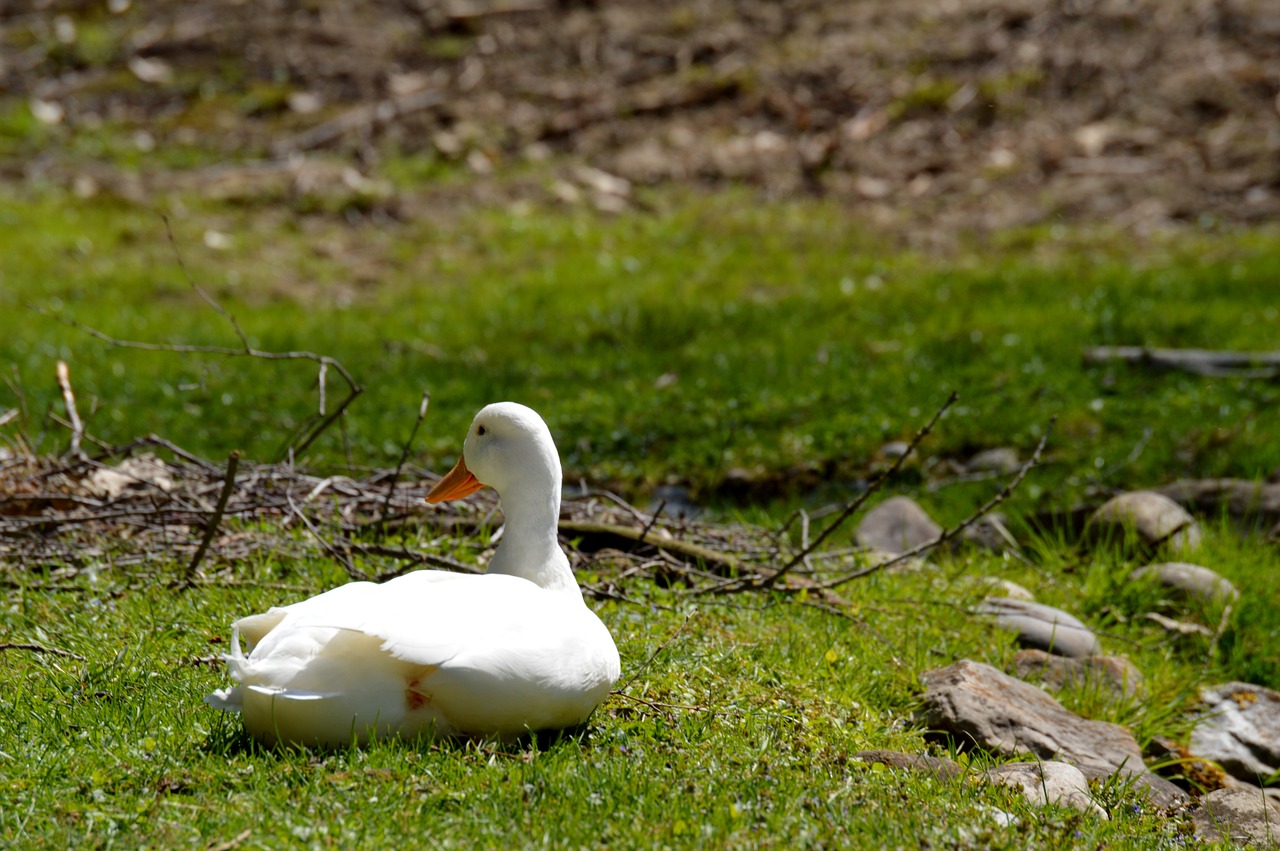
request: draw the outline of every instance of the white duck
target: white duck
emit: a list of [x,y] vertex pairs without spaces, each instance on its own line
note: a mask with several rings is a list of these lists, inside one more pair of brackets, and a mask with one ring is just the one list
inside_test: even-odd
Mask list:
[[[547,426],[532,409],[513,403],[496,403],[483,408],[473,420],[460,461],[425,497],[432,503],[464,497],[488,484],[500,494],[507,525],[501,542],[483,576],[420,570],[381,584],[354,582],[303,601],[235,621],[228,663],[235,686],[211,693],[205,701],[218,708],[241,712],[246,729],[260,742],[336,746],[390,736],[479,735],[512,738],[529,731],[560,729],[583,723],[618,679],[621,664],[611,633],[585,603],[557,537],[562,475],[558,454]],[[241,636],[253,645],[247,656],[241,650]]]

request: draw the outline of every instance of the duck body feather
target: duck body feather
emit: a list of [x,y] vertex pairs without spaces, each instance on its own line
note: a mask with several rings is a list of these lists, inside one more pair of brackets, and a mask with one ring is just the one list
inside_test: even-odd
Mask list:
[[[566,728],[583,723],[608,692],[620,673],[619,655],[606,627],[576,593],[544,589],[522,578],[497,574],[477,576],[420,570],[381,584],[353,582],[307,600],[235,621],[229,665],[236,687],[210,695],[213,705],[241,711],[246,729],[259,741],[335,747],[389,736],[482,735],[510,738],[532,731]],[[240,647],[242,637],[253,643],[247,656]]]

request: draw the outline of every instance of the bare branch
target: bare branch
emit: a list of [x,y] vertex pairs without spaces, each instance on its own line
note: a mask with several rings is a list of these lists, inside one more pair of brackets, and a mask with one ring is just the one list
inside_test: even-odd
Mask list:
[[213,513],[206,527],[205,533],[185,572],[180,587],[185,588],[191,586],[199,566],[219,528],[229,497],[235,486],[235,477],[241,453],[234,449],[229,455],[224,482]]
[[815,550],[873,495],[880,490],[888,479],[895,475],[919,444],[931,431],[944,414],[958,399],[958,394],[953,391],[925,425],[916,432],[905,450],[890,467],[881,473],[854,499],[848,503],[832,521],[811,541],[806,545],[779,570],[761,577],[757,582],[760,587],[771,588],[784,576],[806,560],[811,553]]
[[0,645],[0,651],[15,650],[23,650],[69,658],[84,662],[86,658],[74,653],[33,643],[4,643]]
[[[112,347],[151,351],[215,355],[233,357],[248,357],[264,360],[307,360],[319,364],[321,370],[320,381],[320,416],[312,424],[301,429],[292,442],[287,446],[284,454],[296,456],[304,451],[336,420],[343,415],[352,402],[363,392],[363,388],[340,362],[333,358],[308,351],[291,350],[282,352],[266,351],[253,347],[237,320],[204,290],[192,281],[178,253],[179,265],[188,283],[204,302],[228,321],[242,345],[238,348],[224,346],[159,343],[120,339],[68,317],[54,313],[38,305],[28,304],[33,311],[80,331]],[[337,372],[348,385],[348,394],[333,412],[325,415],[325,376],[329,367]],[[177,255],[177,247],[169,230],[169,236]],[[169,226],[166,218],[165,224],[167,231]]]
[[1008,498],[1021,483],[1029,471],[1038,464],[1055,420],[1051,419],[1049,424],[1031,456],[1020,468],[1012,479],[995,495],[958,524],[945,530],[935,538],[883,562],[860,569],[820,584],[820,589],[829,590],[839,587],[853,580],[873,574],[926,553],[958,536]]
[[396,486],[404,465],[411,450],[412,444],[427,413],[430,401],[430,393],[428,389],[423,394],[417,417],[409,435],[402,448],[402,452],[394,472],[389,483],[379,519],[376,524],[378,537],[382,535],[384,523],[388,515],[391,501],[394,495]]

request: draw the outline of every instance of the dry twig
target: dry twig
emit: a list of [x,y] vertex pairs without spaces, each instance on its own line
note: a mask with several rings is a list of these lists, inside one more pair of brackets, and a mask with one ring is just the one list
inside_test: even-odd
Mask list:
[[[57,314],[37,305],[27,305],[34,311],[78,330],[113,347],[150,351],[220,355],[232,357],[248,357],[265,360],[307,360],[318,364],[320,395],[323,400],[326,377],[330,368],[337,372],[348,385],[348,393],[333,410],[326,414],[323,410],[302,426],[283,454],[295,456],[303,452],[341,416],[362,392],[363,388],[340,362],[333,358],[308,351],[266,351],[254,347],[234,316],[194,281],[187,270],[167,218],[163,217],[164,224],[179,267],[187,283],[203,301],[229,323],[240,342],[239,347],[158,343],[120,339],[68,317]],[[64,391],[64,399],[69,391],[69,386]]]
[[1054,420],[1051,419],[1049,424],[1028,461],[1023,464],[1014,476],[1001,490],[962,521],[954,526],[946,529],[935,538],[885,561],[859,569],[819,584],[821,589],[835,589],[855,579],[864,577],[917,557],[934,549],[955,538],[1007,499],[1021,483],[1029,471],[1038,464],[1044,448],[1047,443]]
[[408,437],[403,445],[402,452],[394,472],[391,477],[379,519],[376,524],[377,533],[380,537],[383,533],[385,522],[389,513],[391,501],[394,495],[396,486],[419,429],[427,413],[430,401],[430,391],[424,391],[416,419]]
[[68,651],[47,647],[39,644],[31,643],[2,643],[0,646],[0,651],[15,650],[22,650],[74,659],[80,661],[85,661],[85,657],[79,655]]
[[239,450],[234,450],[229,454],[224,483],[212,516],[209,521],[202,539],[186,570],[180,587],[191,587],[200,564],[218,530],[230,496],[235,487],[235,476],[239,464],[240,454]]
[[958,394],[953,391],[925,425],[920,428],[912,438],[906,450],[896,458],[893,464],[874,479],[864,491],[846,505],[832,521],[811,541],[806,545],[781,568],[775,572],[756,578],[755,584],[764,588],[771,588],[782,578],[800,564],[814,551],[893,476],[895,475],[919,444],[931,431],[944,414],[958,399]]
[[84,427],[77,410],[76,401],[70,382],[68,365],[64,360],[58,360],[56,364],[56,374],[70,423],[72,433],[69,454],[82,461],[85,455],[81,447],[81,443],[84,436]]

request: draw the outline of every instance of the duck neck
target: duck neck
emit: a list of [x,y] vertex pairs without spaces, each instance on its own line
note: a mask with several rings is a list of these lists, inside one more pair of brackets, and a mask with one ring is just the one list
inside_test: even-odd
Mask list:
[[515,494],[501,495],[505,521],[503,536],[486,572],[518,576],[549,590],[563,590],[581,594],[567,558],[560,546],[557,535],[561,484],[557,478],[553,487],[526,490],[513,487]]

